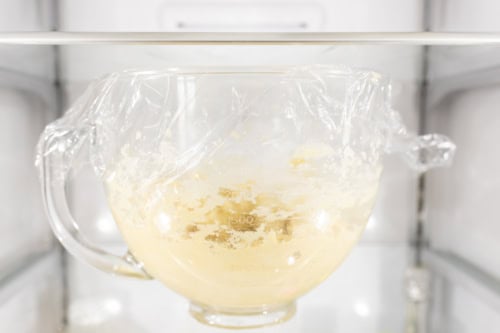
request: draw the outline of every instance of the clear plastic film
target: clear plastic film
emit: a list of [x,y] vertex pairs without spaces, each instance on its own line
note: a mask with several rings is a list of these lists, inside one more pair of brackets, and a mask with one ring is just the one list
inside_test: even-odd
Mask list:
[[[397,112],[391,108],[391,87],[389,79],[375,72],[341,67],[309,66],[280,68],[209,68],[148,71],[128,71],[112,74],[94,82],[63,117],[47,127],[40,140],[38,158],[50,213],[50,199],[57,203],[61,190],[57,185],[66,179],[70,172],[89,162],[104,183],[109,206],[134,259],[152,276],[198,303],[229,309],[288,303],[312,288],[339,265],[357,241],[367,222],[376,197],[384,153],[399,153],[417,172],[451,163],[455,147],[448,138],[440,135],[415,136],[406,130]],[[54,206],[55,231],[61,233],[59,214],[66,214],[66,208]],[[89,261],[96,261],[99,251],[85,254]],[[71,240],[73,230],[64,235]],[[50,186],[54,187],[57,194],[52,196]]]
[[[99,176],[108,178],[121,155],[128,154],[135,159],[129,174],[148,180],[160,174],[174,179],[223,147],[228,147],[237,142],[239,155],[246,152],[262,158],[258,147],[272,146],[276,150],[293,155],[294,148],[313,142],[331,147],[330,159],[341,163],[343,159],[352,160],[353,153],[361,162],[371,165],[378,163],[382,152],[400,153],[411,168],[420,171],[447,165],[452,161],[455,145],[445,136],[434,134],[418,136],[407,132],[398,113],[390,107],[391,82],[376,72],[326,66],[288,68],[196,69],[187,70],[177,69],[153,71],[127,71],[111,74],[93,82],[62,118],[47,126],[40,140],[37,160],[48,154],[65,151],[52,167],[62,177],[69,171],[90,162]],[[247,139],[235,138],[243,132],[247,133]]]

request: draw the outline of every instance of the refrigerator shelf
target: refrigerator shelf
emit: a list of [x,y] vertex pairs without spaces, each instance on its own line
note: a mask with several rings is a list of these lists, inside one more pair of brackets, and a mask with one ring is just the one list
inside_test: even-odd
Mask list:
[[452,253],[436,250],[427,250],[423,253],[425,262],[434,274],[443,276],[455,283],[463,286],[475,295],[482,299],[485,303],[490,305],[493,309],[500,309],[500,281],[493,276],[483,270],[472,263]]
[[494,332],[500,325],[500,281],[475,265],[451,253],[436,251],[425,251],[424,260],[432,273],[429,293],[430,297],[428,304],[425,310],[425,314],[420,317],[425,317],[425,332]]
[[86,45],[93,44],[174,45],[328,45],[351,44],[434,45],[500,45],[500,33],[447,33],[425,32],[330,32],[294,33],[222,32],[218,33],[206,32],[1,32],[0,37],[0,44],[31,45]]

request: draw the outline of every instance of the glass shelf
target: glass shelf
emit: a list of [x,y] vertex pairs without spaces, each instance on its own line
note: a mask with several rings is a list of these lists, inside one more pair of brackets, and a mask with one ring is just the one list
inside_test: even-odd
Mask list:
[[79,32],[5,32],[0,34],[0,44],[57,45],[94,44],[172,45],[310,45],[366,44],[430,45],[500,45],[500,33],[447,33],[425,32],[326,32],[304,33],[261,33],[223,32],[219,33],[195,32]]

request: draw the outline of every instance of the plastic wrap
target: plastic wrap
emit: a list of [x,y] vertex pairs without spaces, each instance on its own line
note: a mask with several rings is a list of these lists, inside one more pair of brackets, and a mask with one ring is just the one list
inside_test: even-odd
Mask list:
[[[64,157],[51,166],[63,175],[69,170],[91,162],[97,174],[106,178],[114,167],[118,157],[126,153],[136,159],[130,172],[142,180],[154,179],[159,173],[174,179],[216,151],[234,145],[258,156],[265,151],[273,150],[289,154],[300,145],[312,142],[328,145],[332,150],[331,159],[339,162],[352,159],[354,154],[364,163],[371,165],[379,162],[381,152],[401,153],[411,167],[419,171],[450,164],[455,148],[451,141],[442,135],[417,136],[407,132],[397,112],[390,108],[390,81],[379,74],[371,71],[320,66],[285,69],[252,68],[229,70],[205,69],[195,70],[127,71],[111,74],[93,82],[64,117],[47,126],[39,142],[50,142],[42,152],[39,144],[37,159],[56,150],[64,150]],[[256,126],[245,140],[236,137],[245,126]]]
[[177,69],[154,71],[128,71],[109,75],[93,83],[63,118],[48,126],[41,137],[38,154],[43,178],[50,185],[64,180],[70,172],[89,162],[105,184],[109,206],[132,253],[148,273],[196,302],[228,309],[286,303],[310,289],[336,268],[358,240],[372,209],[382,168],[382,155],[386,152],[399,152],[412,167],[419,171],[447,164],[451,161],[455,147],[446,137],[438,135],[415,136],[407,132],[397,112],[391,108],[391,87],[389,79],[372,71],[321,66],[287,68],[199,69]]

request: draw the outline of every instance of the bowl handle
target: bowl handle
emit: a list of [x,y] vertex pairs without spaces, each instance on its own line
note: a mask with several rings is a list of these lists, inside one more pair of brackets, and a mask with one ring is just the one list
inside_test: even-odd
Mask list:
[[[72,163],[67,159],[74,159],[76,154],[72,153],[68,154],[68,142],[67,137],[53,135],[40,142],[38,160],[40,171],[43,202],[53,232],[65,248],[74,256],[105,272],[143,279],[151,279],[151,276],[144,271],[142,265],[128,252],[123,256],[114,255],[91,245],[81,234],[78,226],[69,209],[66,194],[66,181],[68,177],[68,170]],[[70,139],[70,145],[75,144]]]

